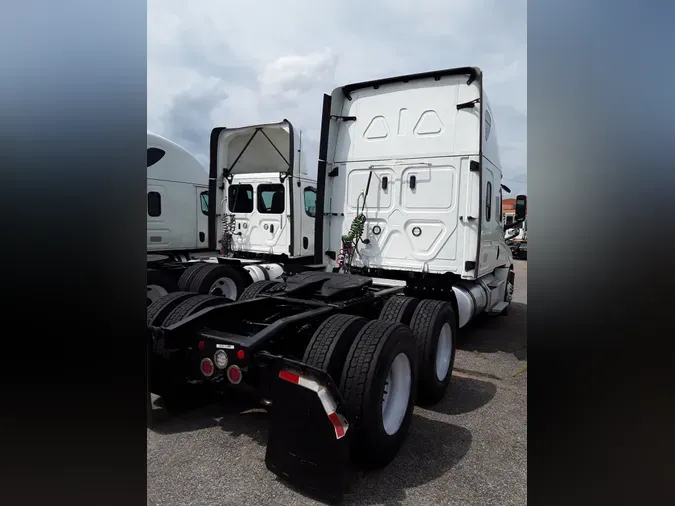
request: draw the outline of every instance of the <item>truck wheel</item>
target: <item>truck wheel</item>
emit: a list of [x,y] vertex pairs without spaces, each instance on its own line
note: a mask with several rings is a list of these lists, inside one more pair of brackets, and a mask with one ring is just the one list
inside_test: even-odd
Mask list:
[[344,314],[337,314],[329,317],[317,328],[304,353],[303,362],[329,373],[338,386],[340,382],[342,370],[348,353],[353,342],[359,332],[368,322],[365,318]]
[[205,263],[198,263],[189,267],[183,272],[178,281],[179,288],[183,291],[190,291],[190,284],[197,272],[206,267],[212,265]]
[[197,294],[186,292],[174,292],[163,297],[152,303],[147,309],[147,326],[160,326],[168,314],[175,308],[184,301],[192,297],[197,295]]
[[223,296],[236,301],[238,297],[252,282],[250,275],[244,270],[240,270],[226,265],[210,264],[199,270],[190,281],[190,290],[204,294]]
[[[224,297],[209,295],[195,295],[192,297],[183,301],[170,312],[163,321],[162,326],[167,327],[173,325],[205,308],[226,303],[228,299]],[[229,302],[233,302],[231,299]]]
[[410,326],[417,342],[419,367],[419,388],[418,392],[420,401],[427,404],[434,404],[441,400],[445,393],[451,378],[455,357],[457,325],[457,319],[451,304],[443,301],[431,300],[423,300],[417,307],[413,315]]
[[394,295],[387,300],[380,313],[379,320],[397,323],[402,323],[408,325],[416,308],[420,302],[420,300],[416,298]]
[[253,283],[247,287],[245,289],[237,299],[241,301],[256,298],[260,293],[277,292],[282,291],[285,286],[283,282],[275,280],[261,280]]
[[170,293],[176,292],[180,289],[174,278],[162,271],[155,269],[147,269],[147,283],[146,306],[150,306],[153,302]]
[[[210,384],[190,384],[186,380],[184,357],[177,355],[166,357],[156,353],[151,353],[149,360],[149,384],[151,392],[160,396],[167,411],[172,412],[178,412],[198,406],[204,403],[210,391]],[[182,299],[170,312],[164,319],[161,325],[168,327],[205,308],[223,303],[226,299],[222,297],[202,295],[189,293],[187,298]]]
[[350,349],[342,372],[340,388],[346,404],[348,419],[354,428],[353,455],[357,462],[366,467],[382,467],[389,463],[395,456],[403,443],[408,431],[413,411],[417,369],[417,351],[414,337],[408,327],[402,324],[375,320],[367,323],[356,337]]

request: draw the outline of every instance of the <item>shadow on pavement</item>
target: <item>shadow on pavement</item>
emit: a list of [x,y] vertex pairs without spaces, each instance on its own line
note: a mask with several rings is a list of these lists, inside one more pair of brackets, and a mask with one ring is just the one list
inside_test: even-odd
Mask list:
[[495,316],[481,315],[465,327],[461,329],[458,335],[458,350],[471,351],[491,353],[499,352],[510,353],[520,360],[527,360],[527,305],[519,302],[512,302],[508,316]]
[[[367,472],[351,469],[352,477],[350,489],[345,497],[344,504],[397,504],[407,497],[407,489],[417,487],[440,477],[461,460],[470,448],[472,440],[471,433],[466,429],[455,425],[429,419],[415,412],[407,439],[396,458],[386,468]],[[262,446],[267,444],[269,420],[268,414],[251,396],[237,395],[217,403],[213,403],[195,410],[170,415],[163,409],[155,407],[156,422],[152,430],[160,434],[172,434],[197,430],[218,426],[232,437],[246,436]],[[447,396],[436,408],[445,412],[453,413],[466,412],[484,405],[492,394],[482,381],[464,378],[456,378]],[[308,498],[316,498],[277,478],[282,483]],[[161,405],[161,398],[156,404]]]
[[267,436],[267,413],[258,402],[256,397],[244,392],[234,390],[220,396],[212,396],[201,399],[202,406],[177,412],[171,412],[166,410],[160,397],[156,402],[152,412],[153,422],[152,431],[164,435],[188,432],[219,426],[234,437],[244,434],[250,436],[260,444],[266,444]]
[[415,414],[406,441],[395,459],[386,467],[377,471],[361,472],[354,480],[348,493],[345,497],[344,504],[384,504],[388,505],[399,504],[408,496],[407,490],[425,484],[442,476],[458,463],[467,454],[472,442],[471,432],[462,427],[434,420]]
[[492,382],[454,375],[444,398],[438,404],[431,406],[424,406],[425,409],[439,413],[451,415],[458,415],[471,412],[484,406],[492,400],[496,393],[497,388]]

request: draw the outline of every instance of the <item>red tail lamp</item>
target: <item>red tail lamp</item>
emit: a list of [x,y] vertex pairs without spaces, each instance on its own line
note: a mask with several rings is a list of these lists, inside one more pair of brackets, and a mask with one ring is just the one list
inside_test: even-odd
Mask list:
[[202,351],[205,349],[205,340],[204,342],[203,340],[198,342],[198,349]]
[[204,358],[201,362],[200,366],[202,374],[206,377],[210,377],[213,375],[214,371],[214,363],[208,358]]
[[244,350],[241,349],[237,351],[237,358],[240,360],[244,360],[245,356],[245,354]]
[[233,384],[239,384],[242,379],[242,373],[240,368],[235,365],[231,365],[227,370],[227,376],[229,381]]

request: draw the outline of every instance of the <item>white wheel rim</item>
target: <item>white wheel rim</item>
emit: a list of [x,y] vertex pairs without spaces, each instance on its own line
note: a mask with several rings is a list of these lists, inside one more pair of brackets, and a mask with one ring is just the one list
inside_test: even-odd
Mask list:
[[158,285],[147,285],[147,291],[146,298],[150,300],[151,303],[168,294],[168,291],[162,287]]
[[217,279],[211,286],[209,290],[209,294],[213,295],[217,295],[224,296],[233,300],[236,300],[237,296],[237,286],[231,278],[227,277],[223,277]]
[[382,403],[382,414],[384,429],[388,435],[392,435],[398,432],[405,416],[407,410],[411,392],[412,379],[410,362],[407,356],[403,353],[399,353],[392,363],[387,375]]
[[436,355],[436,375],[439,381],[444,381],[447,376],[449,369],[452,352],[452,332],[449,323],[445,323],[442,328],[438,340]]

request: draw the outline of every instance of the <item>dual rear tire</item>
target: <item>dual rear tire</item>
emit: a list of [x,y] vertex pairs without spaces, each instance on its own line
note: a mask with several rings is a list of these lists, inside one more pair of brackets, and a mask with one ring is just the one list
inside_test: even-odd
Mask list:
[[[185,270],[177,281],[170,275],[158,269],[147,269],[147,288],[146,303],[148,307],[156,301],[168,294],[180,291],[209,295],[223,296],[233,300],[238,300],[247,289],[254,285],[258,285],[257,292],[274,291],[274,284],[280,282],[274,280],[255,283],[247,271],[227,265],[207,263],[196,263]],[[261,289],[264,285],[265,289]]]
[[[149,351],[149,391],[161,397],[168,411],[178,411],[188,408],[201,401],[205,392],[204,388],[188,385],[184,357],[180,352],[165,354],[166,343],[158,343],[151,340],[151,347]],[[205,295],[189,292],[174,292],[161,298],[149,306],[147,310],[147,325],[169,327],[206,308],[229,302],[223,297],[212,295]],[[168,348],[181,349],[178,343],[169,343]]]
[[380,314],[380,319],[408,325],[412,331],[417,344],[419,369],[418,400],[420,404],[429,405],[436,404],[443,398],[450,382],[455,359],[456,341],[458,326],[456,314],[452,306],[449,302],[428,299],[422,300],[411,297],[399,296],[392,296],[385,304]]
[[316,331],[307,348],[303,360],[307,364],[326,371],[337,385],[344,400],[348,418],[354,433],[352,456],[364,467],[382,467],[392,460],[400,448],[408,431],[414,406],[414,390],[417,354],[414,338],[409,328],[402,324],[376,320],[372,321],[356,316],[337,314],[326,319]]
[[354,432],[352,455],[359,464],[365,467],[381,467],[387,465],[397,454],[407,435],[415,403],[433,404],[441,400],[449,384],[454,363],[457,325],[456,316],[451,303],[396,296],[390,298],[383,307],[378,320],[370,321],[358,316],[339,314],[329,317],[316,330],[305,351],[303,362],[327,372],[338,387],[344,401],[348,419]]
[[178,284],[181,290],[186,291],[209,295],[223,296],[236,301],[242,293],[252,282],[250,275],[244,270],[235,268],[227,265],[206,263],[200,263],[192,266],[185,270],[179,279]]

